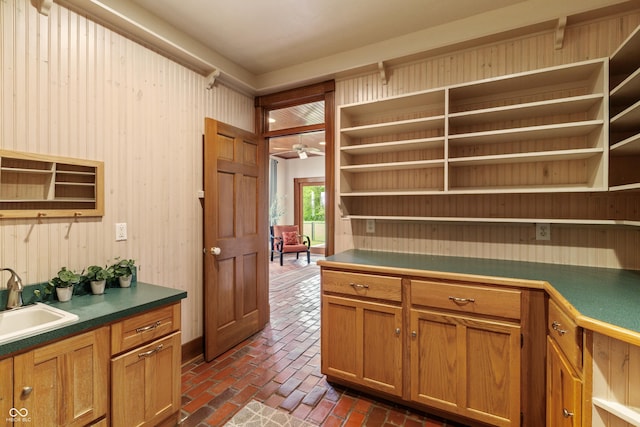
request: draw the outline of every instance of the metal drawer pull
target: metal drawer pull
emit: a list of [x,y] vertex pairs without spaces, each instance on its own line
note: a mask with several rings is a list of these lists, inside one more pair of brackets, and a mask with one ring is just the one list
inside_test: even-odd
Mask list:
[[569,411],[565,408],[563,408],[563,414],[564,418],[574,417],[574,413]]
[[21,396],[24,398],[28,397],[32,392],[33,390],[33,388],[29,386],[26,386],[22,388]]
[[350,287],[351,286],[355,289],[369,289],[369,285],[365,284],[350,283]]
[[552,323],[552,329],[554,329],[561,336],[567,333],[567,330],[565,330],[560,328],[561,324],[559,322],[555,321],[553,322]]
[[464,298],[449,296],[448,299],[454,302],[459,303],[474,303],[476,299],[472,298]]
[[142,358],[150,356],[158,352],[163,349],[163,344],[159,344],[155,349],[150,350],[146,352],[140,353],[138,355],[139,358]]
[[417,333],[416,331],[412,331],[411,335],[412,335],[413,338],[416,338],[417,337]]
[[158,321],[153,324],[143,327],[138,328],[136,329],[136,333],[142,333],[151,330],[155,329],[161,325],[161,321]]
[[400,328],[396,328],[395,330],[395,334],[398,336],[399,336],[401,332]]

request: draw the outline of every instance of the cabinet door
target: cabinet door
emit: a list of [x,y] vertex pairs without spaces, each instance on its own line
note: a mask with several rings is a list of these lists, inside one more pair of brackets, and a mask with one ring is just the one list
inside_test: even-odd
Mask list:
[[180,410],[180,374],[181,350],[180,331],[112,359],[112,427],[155,426],[168,417]]
[[411,399],[417,402],[497,426],[517,426],[520,422],[520,326],[516,324],[429,311],[411,310]]
[[13,358],[9,358],[0,361],[0,420],[6,419],[6,422],[0,422],[0,425],[10,426],[15,424],[11,421],[11,417],[17,414],[12,410],[13,406]]
[[27,409],[32,426],[84,426],[106,415],[108,404],[108,399],[106,391],[108,387],[109,339],[109,329],[105,327],[53,343],[14,357],[14,407]]
[[322,369],[324,374],[364,385],[371,388],[398,396],[402,395],[402,341],[401,337],[402,315],[401,307],[346,298],[324,296],[322,312]]
[[582,384],[579,378],[575,375],[573,370],[557,345],[551,337],[547,337],[547,426],[560,427],[577,427],[581,426],[581,408]]

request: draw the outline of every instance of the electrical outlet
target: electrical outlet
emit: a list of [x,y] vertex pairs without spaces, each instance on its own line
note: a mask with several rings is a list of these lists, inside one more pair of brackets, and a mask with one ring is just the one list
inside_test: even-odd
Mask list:
[[123,241],[127,240],[127,224],[125,223],[116,223],[115,226],[115,240],[118,241]]
[[373,219],[367,219],[366,222],[366,233],[375,233],[375,220]]
[[550,224],[548,223],[536,223],[536,240],[540,240],[547,241],[551,239],[551,235]]

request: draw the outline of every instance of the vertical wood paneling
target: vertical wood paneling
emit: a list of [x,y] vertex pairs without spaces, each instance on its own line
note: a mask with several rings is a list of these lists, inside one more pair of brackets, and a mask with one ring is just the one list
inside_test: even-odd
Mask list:
[[[207,91],[205,78],[89,20],[54,3],[48,17],[40,15],[27,0],[0,1],[0,147],[9,149],[105,161],[105,214],[103,218],[87,219],[0,220],[0,265],[15,268],[26,284],[48,281],[62,265],[79,271],[91,264],[105,264],[117,256],[135,259],[140,266],[139,277],[142,281],[187,290],[189,296],[183,303],[183,341],[189,341],[202,335],[202,208],[195,192],[202,189],[202,135],[205,115],[244,129],[253,130],[253,99],[221,85]],[[117,222],[127,222],[129,240],[115,243],[113,226]],[[0,276],[0,287],[7,281]]]
[[[399,222],[377,221],[375,234],[365,233],[363,220],[342,221],[336,223],[336,252],[353,247],[366,249],[519,260],[619,268],[640,269],[640,261],[636,249],[640,244],[640,229],[629,227],[552,225],[552,241],[536,241],[534,224],[483,224]],[[378,100],[385,97],[564,64],[609,56],[640,23],[640,11],[567,27],[563,49],[554,49],[554,31],[538,33],[488,45],[453,52],[391,67],[387,70],[388,84],[383,86],[376,72],[336,80],[336,105]],[[360,205],[367,203],[367,209],[374,209],[377,215],[398,215],[400,207],[437,216],[495,217],[502,211],[512,212],[513,216],[536,218],[576,218],[588,211],[591,218],[616,217],[609,211],[610,201],[606,195],[578,195],[562,195],[562,200],[552,195],[514,197],[488,196],[483,198],[439,196],[406,202],[370,201],[349,201],[350,213],[366,214]],[[486,168],[483,179],[496,182],[518,181],[535,172],[526,170],[536,165]],[[587,171],[577,167],[571,175],[563,165],[555,179],[582,181]],[[638,194],[629,196],[632,206],[627,206],[627,212],[638,212]],[[471,168],[463,185],[471,185],[477,178]],[[461,155],[450,149],[448,156]],[[615,203],[625,203],[621,198],[616,198]],[[340,182],[338,170],[335,182]]]

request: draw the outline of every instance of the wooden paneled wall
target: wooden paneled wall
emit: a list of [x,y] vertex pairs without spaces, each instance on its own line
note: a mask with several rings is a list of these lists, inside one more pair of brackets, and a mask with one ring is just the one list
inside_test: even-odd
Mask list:
[[607,401],[619,403],[635,410],[635,416],[636,424],[629,423],[593,405],[592,423],[593,427],[629,427],[636,425],[639,417],[638,412],[640,405],[640,383],[637,379],[640,375],[640,347],[629,344],[594,332],[593,341],[593,397],[603,399]]
[[[636,249],[640,246],[640,229],[636,227],[616,226],[551,225],[551,241],[535,241],[535,224],[442,223],[434,222],[406,222],[376,221],[376,233],[367,234],[363,220],[341,220],[341,209],[349,210],[351,204],[367,203],[367,213],[392,215],[398,203],[413,204],[404,200],[380,197],[363,201],[341,201],[337,203],[336,252],[351,248],[493,258],[620,268],[640,269],[640,258]],[[566,29],[563,47],[555,50],[555,31],[534,34],[392,66],[387,70],[388,84],[383,83],[378,72],[336,79],[336,104],[340,105],[381,99],[391,96],[596,58],[608,57],[640,23],[640,11],[607,17],[592,21],[569,24]],[[603,199],[600,195],[573,195],[565,197],[555,195],[517,196],[426,196],[416,199],[411,215],[420,216],[438,215],[448,216],[496,217],[496,211],[516,212],[523,218],[550,217],[544,214],[537,216],[541,209],[553,212],[554,218],[569,218],[584,207],[594,206],[594,200],[604,200],[601,212],[618,211],[617,201],[624,201],[624,209],[630,209],[637,219],[640,194],[632,193]],[[509,203],[508,209],[499,208],[499,203]],[[340,182],[340,173],[336,170],[336,182]],[[420,206],[429,211],[420,211]]]
[[[128,39],[54,3],[48,17],[40,15],[28,0],[2,0],[0,4],[0,146],[5,149],[100,160],[105,162],[105,215],[101,218],[84,219],[0,220],[0,266],[14,268],[26,283],[43,282],[54,276],[62,265],[79,271],[91,264],[104,264],[118,256],[136,259],[141,281],[187,290],[189,296],[183,303],[183,342],[202,336],[202,207],[196,192],[202,189],[202,135],[206,116],[252,131],[254,120],[253,98],[221,86],[208,90],[205,78]],[[115,242],[115,225],[118,221],[128,224],[128,241]],[[0,277],[3,287],[8,277]]]

